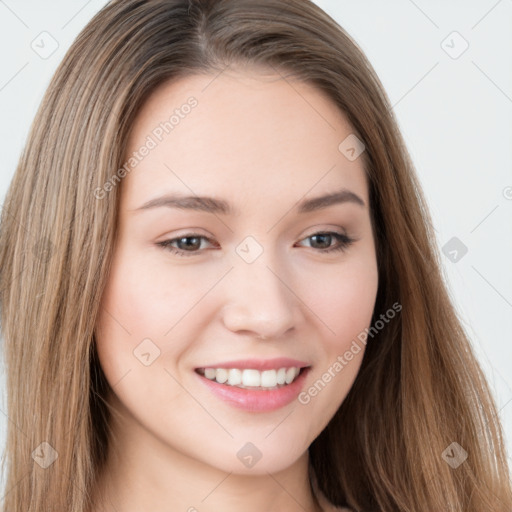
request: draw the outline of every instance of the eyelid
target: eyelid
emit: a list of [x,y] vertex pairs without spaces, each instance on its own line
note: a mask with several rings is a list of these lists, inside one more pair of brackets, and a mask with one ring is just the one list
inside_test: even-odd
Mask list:
[[[331,246],[327,248],[311,248],[314,252],[326,255],[330,253],[344,252],[359,239],[348,235],[343,228],[341,233],[337,228],[335,229],[316,229],[307,234],[300,237],[299,243],[315,236],[327,235],[333,237],[337,240],[337,244]],[[205,240],[211,244],[215,238],[199,233],[190,231],[156,243],[157,245],[178,256],[190,257],[203,254],[206,249],[201,249],[190,251],[173,247],[171,244],[186,238],[195,238]]]
[[301,236],[301,240],[304,238],[320,233],[336,233],[341,235],[348,236],[348,234],[344,228],[340,226],[321,227],[326,225],[321,223],[320,225],[316,225],[310,228]]

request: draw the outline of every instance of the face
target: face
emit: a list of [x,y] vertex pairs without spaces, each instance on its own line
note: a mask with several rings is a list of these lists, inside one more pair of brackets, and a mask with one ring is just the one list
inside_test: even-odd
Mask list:
[[[362,158],[348,159],[338,147],[353,131],[345,117],[323,93],[309,84],[284,80],[278,75],[232,71],[217,75],[197,75],[160,86],[145,103],[132,128],[125,159],[133,164],[121,183],[118,239],[95,333],[100,364],[114,392],[111,403],[119,410],[119,439],[158,447],[159,454],[190,459],[230,472],[263,474],[284,469],[302,457],[341,405],[358,373],[364,350],[352,351],[352,359],[342,358],[371,321],[378,285],[377,263],[370,216],[368,191]],[[338,193],[335,201],[310,200]]]

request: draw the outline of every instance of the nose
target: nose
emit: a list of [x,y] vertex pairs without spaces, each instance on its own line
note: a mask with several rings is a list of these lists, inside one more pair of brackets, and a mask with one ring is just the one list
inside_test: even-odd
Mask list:
[[267,259],[261,257],[252,263],[238,262],[226,280],[226,303],[223,309],[223,321],[226,328],[234,332],[256,338],[265,339],[275,339],[283,337],[297,327],[300,319],[299,300],[293,292],[293,284],[285,272],[277,272],[270,267]]

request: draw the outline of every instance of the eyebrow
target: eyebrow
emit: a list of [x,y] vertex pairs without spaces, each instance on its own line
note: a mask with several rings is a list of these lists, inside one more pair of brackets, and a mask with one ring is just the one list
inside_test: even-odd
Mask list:
[[[237,215],[238,213],[226,200],[211,197],[201,196],[186,196],[175,194],[169,195],[169,194],[152,199],[133,211],[141,211],[162,207],[202,211],[214,214]],[[306,213],[326,208],[336,204],[351,203],[356,204],[364,208],[366,206],[364,200],[353,192],[346,189],[342,189],[335,192],[301,201],[295,207],[298,213]]]

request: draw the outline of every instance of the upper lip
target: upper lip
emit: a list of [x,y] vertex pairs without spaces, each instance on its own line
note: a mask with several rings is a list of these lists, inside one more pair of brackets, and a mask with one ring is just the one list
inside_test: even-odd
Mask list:
[[266,359],[244,359],[219,362],[202,366],[198,368],[224,368],[247,369],[265,370],[276,369],[276,370],[283,367],[289,368],[290,367],[296,367],[301,368],[310,366],[307,362],[285,357],[278,357],[280,358]]

